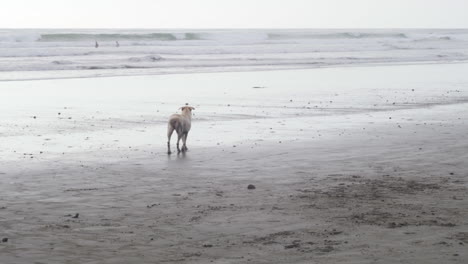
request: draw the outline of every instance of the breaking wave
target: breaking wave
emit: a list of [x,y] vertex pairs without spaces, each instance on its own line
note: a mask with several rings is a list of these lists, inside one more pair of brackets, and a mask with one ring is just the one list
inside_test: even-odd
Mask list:
[[448,41],[453,40],[453,38],[448,36],[442,36],[440,37],[431,37],[416,39],[412,40],[415,42],[421,42],[438,41]]
[[128,59],[129,61],[134,62],[153,62],[161,60],[163,60],[164,59],[160,56],[156,55],[147,55],[149,56],[139,57],[132,57]]
[[56,42],[79,41],[90,41],[94,40],[99,41],[110,41],[129,40],[164,41],[187,40],[198,40],[202,38],[196,33],[182,33],[178,34],[170,33],[157,33],[135,34],[98,34],[76,33],[57,33],[55,34],[44,34],[40,35],[38,41],[47,42]]
[[302,34],[299,33],[295,34],[293,33],[285,34],[269,33],[268,36],[269,39],[326,39],[352,39],[375,38],[403,38],[401,39],[407,38],[407,35],[403,33],[371,33],[349,32],[341,32],[337,33],[332,33],[322,34],[318,33]]
[[60,65],[66,65],[73,64],[73,62],[72,61],[64,60],[56,60],[52,61],[53,64]]

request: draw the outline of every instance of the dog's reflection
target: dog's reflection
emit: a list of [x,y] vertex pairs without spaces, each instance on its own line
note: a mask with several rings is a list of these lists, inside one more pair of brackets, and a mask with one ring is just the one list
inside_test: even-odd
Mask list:
[[167,155],[168,159],[168,161],[181,161],[188,160],[188,156],[187,156],[186,152],[178,152],[176,156],[172,155]]

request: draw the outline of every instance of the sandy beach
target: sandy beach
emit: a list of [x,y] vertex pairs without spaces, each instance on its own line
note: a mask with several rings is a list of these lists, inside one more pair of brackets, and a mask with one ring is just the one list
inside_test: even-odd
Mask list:
[[[468,263],[468,249],[468,63],[370,66],[252,72],[208,73],[54,80],[0,82],[0,240],[0,262],[5,264],[42,263],[374,263]],[[184,154],[166,155],[166,119],[186,102],[196,107],[188,140],[189,151]]]

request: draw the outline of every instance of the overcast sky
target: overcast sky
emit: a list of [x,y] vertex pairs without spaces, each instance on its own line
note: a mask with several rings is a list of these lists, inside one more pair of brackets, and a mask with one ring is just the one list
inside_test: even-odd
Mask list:
[[363,28],[468,28],[468,0],[0,0],[0,28]]

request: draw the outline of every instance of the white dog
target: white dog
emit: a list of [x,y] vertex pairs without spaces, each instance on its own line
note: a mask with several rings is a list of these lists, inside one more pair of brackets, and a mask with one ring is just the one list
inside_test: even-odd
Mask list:
[[[195,108],[187,105],[180,108],[183,112],[180,114],[173,114],[170,118],[168,124],[168,129],[167,133],[168,139],[167,145],[168,149],[168,154],[171,154],[170,146],[170,142],[172,134],[174,130],[176,131],[178,136],[177,143],[177,149],[178,153],[187,151],[188,149],[186,145],[187,136],[191,128],[191,122],[192,110],[195,110]],[[182,150],[179,147],[179,142],[181,138],[183,142]]]

